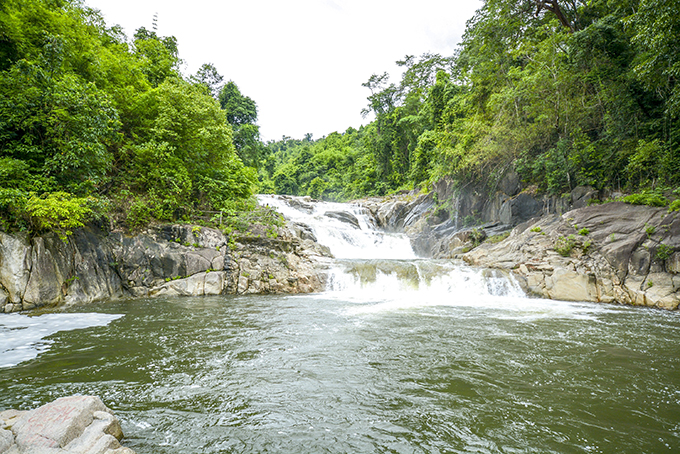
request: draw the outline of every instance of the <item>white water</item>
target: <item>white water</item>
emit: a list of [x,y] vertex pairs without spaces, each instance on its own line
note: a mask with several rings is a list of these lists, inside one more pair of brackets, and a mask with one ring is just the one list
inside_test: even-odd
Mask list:
[[[321,202],[306,202],[302,209],[291,206],[305,201],[300,198],[283,198],[276,196],[259,196],[260,202],[276,208],[288,220],[308,225],[321,243],[329,247],[337,260],[330,270],[327,288],[321,297],[349,303],[345,312],[352,315],[429,307],[467,307],[480,310],[492,310],[497,317],[528,321],[542,319],[593,319],[596,315],[610,309],[606,306],[528,298],[512,275],[504,271],[474,268],[457,261],[416,258],[406,235],[380,231],[364,208],[357,205]],[[360,230],[323,214],[329,211],[344,211],[353,214],[359,220]]]
[[68,331],[98,326],[104,326],[124,315],[117,315],[94,313],[68,314],[54,314],[31,316],[20,314],[8,314],[0,316],[0,368],[11,367],[34,358],[50,348],[51,342],[48,337],[61,331]]
[[[388,233],[378,229],[366,209],[357,205],[325,202],[305,202],[299,198],[283,198],[276,196],[259,196],[260,202],[276,208],[288,220],[308,225],[321,243],[329,247],[338,260],[330,272],[326,296],[339,298],[357,303],[393,302],[400,307],[412,305],[438,305],[481,304],[511,299],[525,299],[525,295],[512,277],[499,271],[475,269],[449,260],[418,259],[412,249],[409,238],[403,234]],[[329,211],[342,211],[352,213],[359,221],[360,229],[325,215]]]
[[[260,202],[276,208],[289,220],[308,225],[320,243],[328,246],[337,260],[329,273],[329,285],[321,297],[348,302],[346,314],[358,314],[432,306],[461,306],[502,309],[505,314],[509,308],[518,318],[571,317],[587,317],[596,308],[572,303],[558,303],[526,298],[516,281],[510,275],[497,271],[476,269],[451,261],[417,259],[406,236],[402,234],[387,233],[379,230],[365,209],[357,205],[321,202],[307,203],[296,197],[307,209],[296,209],[279,196],[259,196]],[[92,313],[62,313],[30,317],[26,315],[12,314],[0,316],[0,368],[11,367],[34,358],[51,347],[50,336],[61,331],[68,331],[106,325],[123,316]],[[330,211],[351,213],[357,219],[360,229],[324,214]]]
[[[318,202],[308,203],[313,208],[311,212],[294,208],[283,199],[277,196],[261,195],[257,197],[261,204],[265,204],[277,209],[286,219],[308,225],[313,231],[319,243],[329,247],[335,257],[341,259],[416,259],[415,255],[406,236],[402,234],[388,234],[377,229],[369,215],[365,209],[357,205],[342,203]],[[325,215],[326,212],[349,212],[359,221],[360,230],[351,225]]]

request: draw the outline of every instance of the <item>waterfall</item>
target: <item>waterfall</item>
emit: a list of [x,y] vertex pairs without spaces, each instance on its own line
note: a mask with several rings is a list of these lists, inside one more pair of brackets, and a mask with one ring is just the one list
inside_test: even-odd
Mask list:
[[499,298],[525,298],[524,293],[511,275],[498,270],[474,269],[458,261],[417,258],[406,235],[384,232],[378,228],[370,213],[360,205],[312,201],[308,198],[260,195],[260,203],[276,208],[290,222],[308,227],[320,243],[328,246],[336,259],[329,273],[326,295],[330,297],[339,297],[357,302],[395,301],[410,302],[419,301],[428,304],[458,304],[466,301],[495,300]]

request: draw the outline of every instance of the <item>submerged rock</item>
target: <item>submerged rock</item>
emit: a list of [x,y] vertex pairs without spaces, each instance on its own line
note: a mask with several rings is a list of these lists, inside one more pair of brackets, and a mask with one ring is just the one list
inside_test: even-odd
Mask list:
[[25,454],[135,454],[133,450],[121,446],[120,441],[123,437],[119,421],[97,396],[73,396],[58,399],[34,410],[28,411],[7,410],[0,413],[0,453]]

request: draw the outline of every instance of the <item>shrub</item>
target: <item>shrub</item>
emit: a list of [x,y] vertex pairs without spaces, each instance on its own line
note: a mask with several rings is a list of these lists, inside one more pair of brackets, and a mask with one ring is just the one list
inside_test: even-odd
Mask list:
[[579,230],[579,234],[583,236],[585,236],[589,234],[590,233],[589,229],[585,228],[583,228]]
[[576,244],[576,241],[572,234],[568,237],[559,237],[556,241],[554,246],[554,250],[564,257],[568,257],[571,253]]
[[662,243],[656,248],[656,255],[657,259],[664,261],[670,258],[670,257],[674,251],[673,248]]
[[669,202],[667,198],[663,196],[660,192],[656,190],[652,191],[648,190],[645,190],[639,193],[635,193],[625,197],[623,197],[622,201],[629,204],[639,205],[643,205],[659,207],[664,207],[669,205]]
[[76,197],[71,194],[64,192],[55,192],[42,197],[32,196],[26,204],[26,211],[31,217],[32,221],[38,230],[52,230],[56,232],[62,240],[66,240],[67,236],[72,235],[72,229],[84,226],[84,222],[90,219],[92,214],[92,210],[89,205],[96,200],[92,197]]
[[147,201],[139,197],[136,197],[130,206],[127,214],[126,221],[129,228],[133,230],[138,229],[148,224],[151,220],[151,210],[147,203]]

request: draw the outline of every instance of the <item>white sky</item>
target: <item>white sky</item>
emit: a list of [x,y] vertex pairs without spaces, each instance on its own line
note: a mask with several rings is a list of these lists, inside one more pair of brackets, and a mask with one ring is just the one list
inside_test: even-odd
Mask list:
[[251,97],[258,105],[258,122],[263,140],[278,140],[284,135],[300,139],[308,132],[318,139],[335,131],[342,132],[351,126],[357,128],[370,120],[361,118],[361,111],[367,104],[368,89],[361,86],[372,74],[391,73],[393,83],[400,79],[399,68],[393,63],[407,55],[420,55],[427,52],[451,56],[464,31],[465,23],[482,4],[479,0],[240,0],[85,0],[86,4],[101,11],[108,25],[121,24],[129,38],[141,25],[151,30],[154,13],[158,15],[157,33],[162,36],[176,36],[180,57],[185,61],[184,74],[193,74],[204,63],[212,63],[227,81],[233,79],[244,95]]

